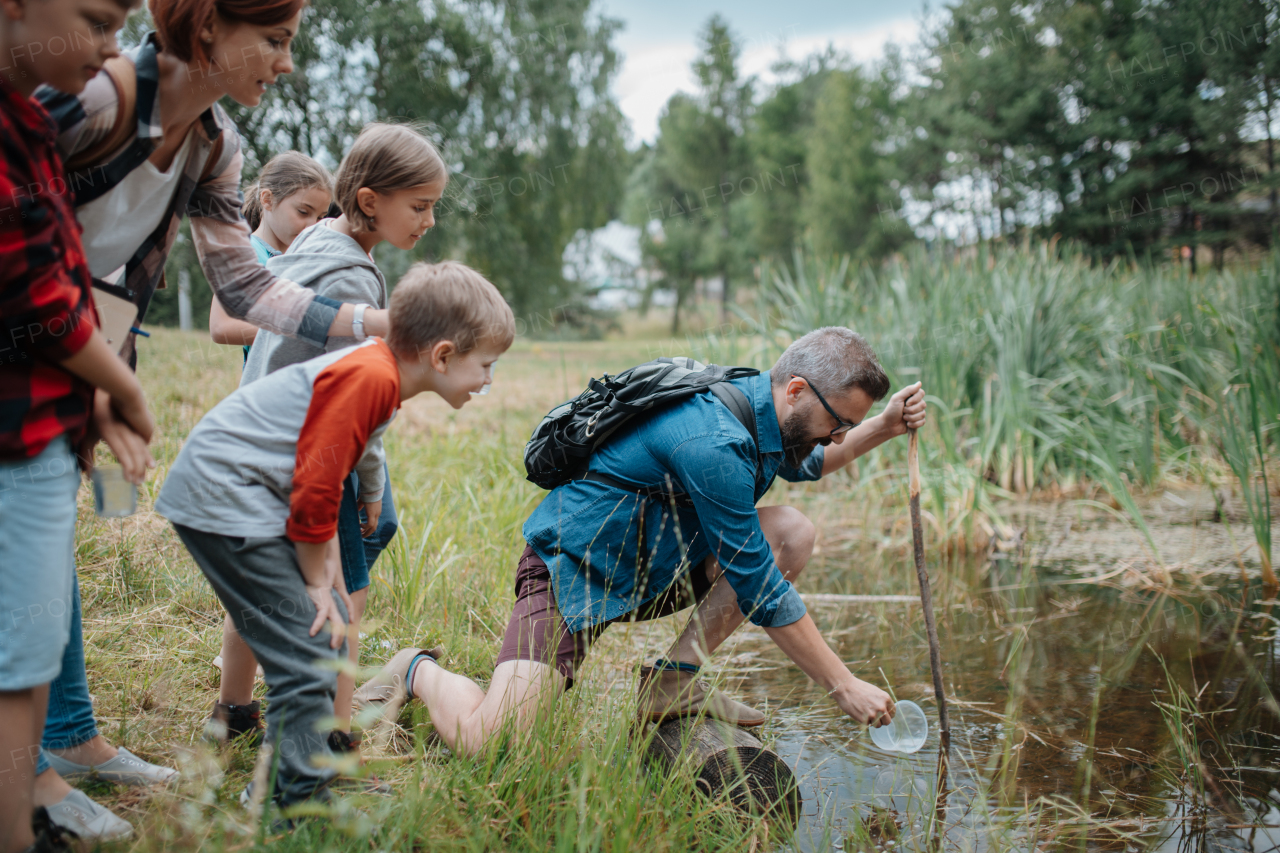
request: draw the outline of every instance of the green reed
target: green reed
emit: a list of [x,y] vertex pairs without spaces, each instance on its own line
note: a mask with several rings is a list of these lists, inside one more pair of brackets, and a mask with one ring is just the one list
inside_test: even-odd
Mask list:
[[[1271,255],[1260,266],[1191,275],[1185,270],[1120,262],[1098,264],[1068,246],[1040,243],[996,250],[984,245],[949,258],[917,248],[883,267],[858,269],[797,254],[791,266],[764,268],[757,305],[741,312],[744,334],[735,342],[722,335],[703,340],[700,354],[710,359],[747,354],[763,368],[793,339],[819,325],[843,324],[862,332],[876,348],[896,387],[922,377],[933,408],[933,421],[922,437],[922,463],[935,483],[945,484],[925,499],[941,523],[944,541],[961,548],[984,542],[973,527],[998,522],[991,499],[1035,492],[1087,495],[1091,483],[1101,486],[1150,543],[1134,494],[1197,471],[1235,469],[1246,456],[1256,479],[1274,464],[1280,400],[1280,256]],[[1270,562],[1269,485],[1239,480],[1264,560]],[[861,469],[902,471],[905,452],[895,441],[872,454]],[[1247,400],[1235,422],[1221,410],[1224,387],[1248,384]]]
[[1222,453],[1239,483],[1244,506],[1254,531],[1264,578],[1269,585],[1276,586],[1276,578],[1272,568],[1271,504],[1266,464],[1267,459],[1259,410],[1259,394],[1256,381],[1245,381],[1253,378],[1237,352],[1241,384],[1228,386],[1223,392],[1221,442]]

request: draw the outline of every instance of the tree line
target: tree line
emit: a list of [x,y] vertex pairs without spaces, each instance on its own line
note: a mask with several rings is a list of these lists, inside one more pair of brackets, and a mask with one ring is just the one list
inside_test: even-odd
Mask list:
[[295,52],[296,70],[269,93],[264,109],[235,111],[252,168],[280,149],[295,148],[335,164],[362,124],[375,118],[427,122],[447,155],[453,177],[437,225],[411,257],[378,258],[391,278],[416,257],[462,257],[496,281],[519,314],[581,324],[591,287],[564,264],[566,247],[615,218],[639,227],[645,294],[668,291],[677,303],[676,322],[700,286],[714,281],[726,313],[736,293],[755,284],[763,261],[788,261],[795,252],[876,264],[913,242],[967,243],[1061,236],[1101,259],[1124,255],[1197,261],[1197,247],[1217,265],[1247,246],[1269,247],[1278,209],[1273,123],[1280,105],[1280,0],[1075,0],[1071,1],[959,0],[930,19],[915,44],[889,47],[880,61],[861,66],[833,49],[776,67],[768,86],[741,71],[742,43],[723,17],[711,17],[700,30],[695,93],[673,95],[662,113],[655,142],[627,150],[625,121],[609,89],[619,61],[611,40],[620,26],[584,0],[315,0]]
[[[740,43],[722,18],[705,24],[697,64],[698,93],[671,98],[654,145],[644,149],[631,179],[626,214],[638,226],[651,283],[686,301],[698,283],[716,279],[727,307],[735,286],[753,283],[760,261],[789,258],[794,250],[875,263],[918,240],[968,243],[1057,236],[1076,242],[1095,257],[1184,258],[1194,270],[1199,246],[1219,267],[1231,251],[1270,244],[1277,213],[1274,124],[1280,91],[1279,5],[1273,0],[1046,2],[959,0],[924,28],[918,44],[889,48],[880,62],[862,67],[832,51],[774,68],[778,82],[762,91],[740,73]],[[749,179],[781,171],[795,178],[758,192]]]

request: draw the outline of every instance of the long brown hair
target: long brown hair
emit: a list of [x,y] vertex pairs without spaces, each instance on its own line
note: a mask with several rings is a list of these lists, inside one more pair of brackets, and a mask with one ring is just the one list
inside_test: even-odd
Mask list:
[[211,60],[207,45],[201,41],[200,30],[213,22],[215,15],[229,21],[264,26],[280,24],[295,17],[305,4],[306,0],[148,0],[148,6],[155,25],[161,48],[183,62],[199,61],[208,64]]
[[310,157],[296,151],[287,151],[275,156],[264,165],[257,180],[245,188],[242,214],[249,224],[251,230],[256,230],[260,226],[263,209],[261,202],[261,190],[265,189],[271,192],[273,204],[277,205],[297,192],[318,187],[333,195],[333,178],[325,167]]
[[356,231],[372,232],[376,230],[373,221],[358,207],[357,192],[364,187],[383,194],[439,181],[448,183],[448,172],[445,163],[423,128],[414,124],[396,124],[373,122],[364,127],[343,159],[336,174],[335,200]]

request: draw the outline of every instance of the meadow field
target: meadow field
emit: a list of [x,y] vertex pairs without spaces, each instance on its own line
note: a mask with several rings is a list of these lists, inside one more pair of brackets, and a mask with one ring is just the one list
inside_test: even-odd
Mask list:
[[[814,327],[842,322],[868,336],[897,387],[922,378],[930,395],[931,422],[921,437],[926,537],[956,736],[952,773],[940,805],[931,763],[938,739],[913,758],[882,755],[754,629],[741,632],[708,674],[771,712],[763,735],[798,772],[806,805],[799,829],[774,825],[698,795],[689,779],[649,771],[632,722],[636,666],[664,650],[683,617],[610,630],[593,650],[581,680],[552,717],[472,760],[449,755],[414,702],[363,770],[392,785],[394,796],[348,796],[333,819],[277,835],[236,802],[255,769],[252,748],[207,746],[200,735],[217,690],[221,612],[216,598],[152,502],[186,434],[239,380],[240,353],[197,334],[158,329],[140,346],[139,371],[158,423],[154,470],[132,518],[96,519],[84,488],[77,544],[91,690],[104,736],[148,758],[182,767],[182,784],[162,792],[86,783],[90,793],[136,824],[136,837],[111,849],[590,850],[926,849],[940,839],[955,850],[1108,849],[1132,851],[1205,843],[1254,846],[1277,824],[1280,722],[1271,559],[1280,383],[1280,261],[1199,276],[1123,262],[1101,267],[1056,246],[1045,245],[945,260],[917,252],[874,273],[798,258],[789,268],[763,271],[756,299],[725,323],[709,319],[679,340],[653,333],[658,323],[632,323],[603,342],[559,342],[522,335],[499,363],[492,392],[457,411],[426,397],[406,403],[386,439],[401,531],[374,569],[361,657],[368,673],[403,646],[443,644],[450,665],[485,683],[509,614],[521,524],[544,493],[525,480],[520,451],[540,416],[597,376],[666,354],[766,368],[791,339]],[[906,507],[905,440],[881,448],[825,482],[798,486],[778,482],[763,502],[796,504],[817,523],[820,539],[801,592],[915,595]],[[815,604],[817,623],[859,675],[932,707],[922,621],[909,603]]]

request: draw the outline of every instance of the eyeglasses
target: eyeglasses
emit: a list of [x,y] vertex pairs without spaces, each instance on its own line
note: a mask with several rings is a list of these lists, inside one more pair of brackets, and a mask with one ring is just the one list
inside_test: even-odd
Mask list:
[[821,404],[837,423],[837,427],[830,431],[830,436],[836,436],[841,435],[858,426],[860,422],[853,422],[845,421],[828,403],[808,379],[802,376],[791,374],[792,378],[799,378],[803,380],[814,393]]

